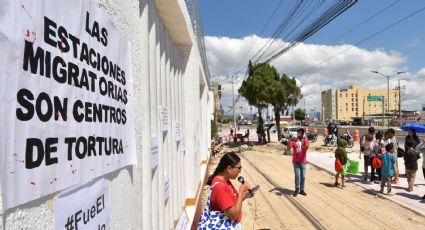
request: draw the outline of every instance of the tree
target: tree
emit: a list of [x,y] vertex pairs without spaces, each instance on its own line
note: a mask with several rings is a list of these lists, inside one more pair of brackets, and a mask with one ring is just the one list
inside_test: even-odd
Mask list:
[[217,137],[218,131],[217,123],[215,121],[211,120],[211,140],[213,140]]
[[280,126],[280,117],[281,113],[287,114],[289,106],[296,105],[301,97],[301,90],[296,84],[295,78],[291,78],[284,74],[279,78],[277,79],[276,84],[271,86],[272,88],[272,93],[268,96],[270,96],[269,101],[273,105],[276,121],[278,140],[282,137]]
[[[276,118],[276,122],[278,139],[282,136],[280,126],[280,114],[288,111],[288,107],[292,105],[296,105],[301,97],[301,89],[296,84],[295,78],[291,78],[284,74],[280,77],[275,67],[268,64],[258,64],[249,69],[250,74],[246,80],[244,80],[238,92],[248,100],[249,104],[257,107],[259,115],[261,112],[261,108],[267,106],[267,104],[271,104],[274,108],[274,113]],[[257,130],[258,128],[263,135],[263,122],[260,115]]]
[[248,78],[243,81],[241,86],[238,91],[248,102],[251,105],[256,107],[258,111],[259,116],[257,128],[257,133],[264,137],[264,122],[261,116],[261,109],[269,104],[270,94],[272,90],[270,86],[276,81],[276,76],[278,79],[278,74],[275,68],[268,64],[259,64],[252,66],[250,62],[249,69],[249,74]]
[[302,121],[300,120],[305,120],[306,114],[306,112],[300,108],[299,107],[296,111],[295,109],[295,120]]

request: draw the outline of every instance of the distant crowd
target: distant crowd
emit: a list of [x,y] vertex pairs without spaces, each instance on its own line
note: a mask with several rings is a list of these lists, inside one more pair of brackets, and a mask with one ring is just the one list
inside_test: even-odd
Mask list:
[[[383,193],[385,186],[387,195],[392,195],[391,189],[391,185],[399,182],[400,175],[399,170],[399,166],[397,158],[403,158],[408,185],[407,190],[409,192],[413,191],[415,182],[416,173],[418,169],[418,160],[421,158],[420,154],[425,154],[425,139],[420,140],[414,129],[409,130],[404,142],[404,148],[401,147],[395,135],[395,130],[391,128],[385,131],[380,131],[376,132],[375,128],[370,127],[366,135],[362,136],[360,140],[360,149],[359,160],[363,154],[364,174],[364,180],[371,184],[380,182],[381,188],[380,192]],[[344,139],[338,139],[338,147],[335,153],[336,160],[335,163],[335,169],[337,172],[335,179],[335,185],[338,186],[338,176],[344,177],[346,173],[346,166],[348,161],[347,154],[345,149],[346,143]],[[422,170],[425,178],[425,156],[423,159]],[[342,179],[342,187],[343,183],[344,179]],[[425,199],[425,194],[423,198]]]

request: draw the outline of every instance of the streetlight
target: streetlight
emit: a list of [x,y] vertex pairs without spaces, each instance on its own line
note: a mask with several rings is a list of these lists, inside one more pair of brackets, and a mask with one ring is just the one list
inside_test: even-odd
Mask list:
[[370,72],[375,73],[383,76],[387,78],[387,126],[389,129],[389,98],[390,100],[389,95],[389,78],[399,74],[406,73],[404,72],[400,72],[402,71],[391,74],[393,75],[388,75],[381,73],[377,71],[372,71]]

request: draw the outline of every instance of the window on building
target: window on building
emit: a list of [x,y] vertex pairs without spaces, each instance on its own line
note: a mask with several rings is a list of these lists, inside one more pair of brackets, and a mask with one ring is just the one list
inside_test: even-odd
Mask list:
[[346,106],[348,106],[348,103],[346,103]]
[[352,111],[354,111],[354,108],[352,108]]
[[340,93],[340,97],[342,97],[342,93]]

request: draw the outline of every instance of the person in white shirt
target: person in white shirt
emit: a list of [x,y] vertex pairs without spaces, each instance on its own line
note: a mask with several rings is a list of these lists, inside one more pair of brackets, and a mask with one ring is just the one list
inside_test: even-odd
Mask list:
[[[364,158],[364,180],[366,181],[368,180],[369,170],[369,166],[371,166],[371,164],[370,160],[374,155],[374,146],[376,141],[374,136],[375,134],[375,129],[372,127],[370,127],[367,134],[362,137],[360,145],[362,147],[359,155],[359,159],[361,159],[361,155],[363,152]],[[371,178],[372,183],[374,178]],[[372,172],[372,167],[370,167]]]
[[[396,159],[397,159],[397,154],[399,146],[398,143],[397,139],[395,135],[395,130],[391,128],[389,129],[388,130],[390,143],[393,143],[394,148],[393,153]],[[394,179],[390,182],[393,184],[397,184],[399,180],[399,173],[398,160],[396,160],[395,168],[394,173]]]

